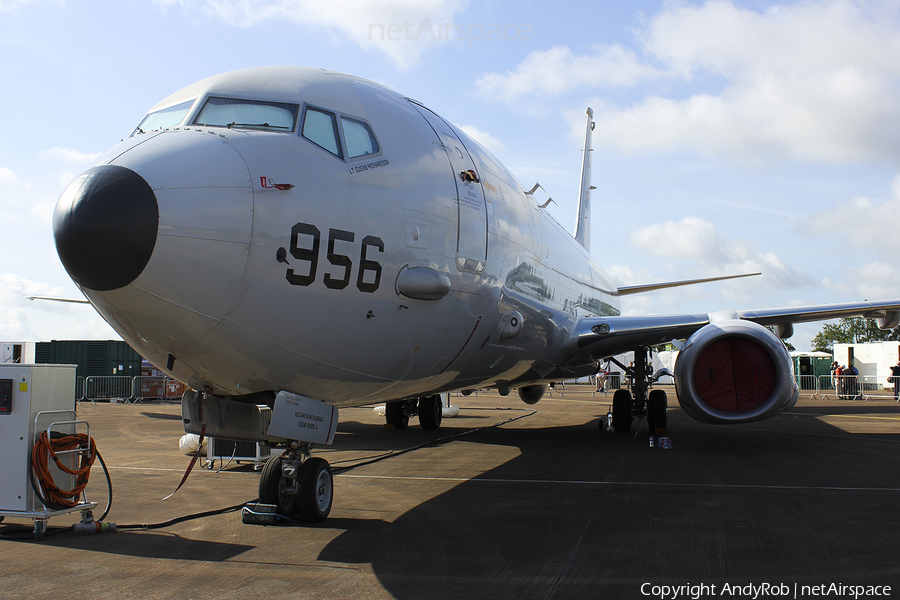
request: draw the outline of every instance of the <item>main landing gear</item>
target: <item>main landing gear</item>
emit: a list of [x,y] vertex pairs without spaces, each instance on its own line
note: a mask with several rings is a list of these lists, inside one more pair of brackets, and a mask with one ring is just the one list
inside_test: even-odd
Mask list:
[[285,455],[271,458],[265,464],[262,470],[259,487],[259,503],[276,505],[280,514],[289,517],[297,517],[304,522],[320,522],[327,518],[331,510],[333,499],[333,475],[328,462],[321,458],[310,456],[311,445],[307,442],[293,442]]
[[385,416],[388,427],[395,429],[402,429],[408,426],[410,416],[418,416],[419,422],[423,429],[438,429],[441,425],[443,413],[443,401],[440,394],[416,399],[387,402],[385,406]]
[[649,385],[654,381],[648,363],[649,348],[639,348],[634,351],[635,360],[631,367],[626,367],[614,359],[610,359],[620,366],[631,379],[631,391],[620,389],[614,393],[611,415],[601,418],[599,425],[601,430],[606,426],[612,425],[612,432],[629,432],[635,417],[641,418],[646,416],[651,434],[667,432],[667,395],[665,391],[657,389],[648,392]]

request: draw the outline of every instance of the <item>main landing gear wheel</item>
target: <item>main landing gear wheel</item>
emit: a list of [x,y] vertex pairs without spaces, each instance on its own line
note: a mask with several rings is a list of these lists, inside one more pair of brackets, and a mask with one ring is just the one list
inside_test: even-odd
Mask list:
[[667,428],[667,393],[663,390],[652,390],[649,395],[648,400],[648,407],[647,414],[650,433],[664,433]]
[[323,459],[318,457],[305,459],[300,468],[297,495],[297,501],[301,519],[307,522],[320,522],[327,518],[331,510],[333,499],[333,476],[329,464]]
[[440,395],[432,395],[434,396],[420,398],[418,402],[418,411],[419,421],[422,428],[427,430],[438,429],[442,423],[443,405]]
[[613,427],[615,432],[630,432],[632,420],[632,399],[629,390],[618,389],[614,394],[612,411],[613,415]]
[[402,429],[408,426],[409,416],[405,408],[406,401],[394,401],[392,402],[387,402],[385,406],[385,416],[387,425],[391,426],[395,429]]

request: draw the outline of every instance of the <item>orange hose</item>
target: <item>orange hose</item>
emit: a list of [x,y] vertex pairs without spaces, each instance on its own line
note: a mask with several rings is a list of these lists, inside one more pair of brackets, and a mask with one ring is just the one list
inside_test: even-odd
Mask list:
[[[70,508],[77,505],[81,494],[87,486],[91,467],[97,455],[97,450],[93,439],[84,434],[63,435],[51,440],[45,430],[39,437],[32,450],[32,469],[40,486],[43,490],[47,501],[57,508]],[[56,485],[49,469],[49,462],[52,458],[57,468],[75,477],[75,486],[70,490],[63,490]],[[80,466],[76,469],[70,469],[57,458],[57,452],[80,449],[88,451],[79,453],[81,457]]]

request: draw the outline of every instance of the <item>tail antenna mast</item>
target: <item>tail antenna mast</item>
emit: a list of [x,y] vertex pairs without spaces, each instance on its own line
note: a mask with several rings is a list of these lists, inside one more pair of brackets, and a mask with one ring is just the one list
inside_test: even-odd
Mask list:
[[590,253],[590,191],[597,188],[591,185],[591,169],[592,133],[595,126],[592,110],[589,106],[586,110],[586,124],[579,201],[576,228],[574,238]]

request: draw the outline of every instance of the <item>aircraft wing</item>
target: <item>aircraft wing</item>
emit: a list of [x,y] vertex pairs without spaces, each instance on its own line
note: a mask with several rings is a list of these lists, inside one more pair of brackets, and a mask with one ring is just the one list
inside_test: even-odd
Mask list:
[[738,311],[739,318],[753,321],[765,326],[792,323],[816,321],[859,316],[875,320],[881,329],[891,329],[900,325],[900,299],[890,301],[882,301],[782,308],[756,310]]
[[595,359],[610,356],[642,346],[650,346],[688,337],[708,324],[737,320],[751,321],[763,326],[776,326],[780,337],[789,337],[793,323],[815,321],[849,317],[863,317],[875,320],[880,328],[886,329],[900,326],[900,300],[881,301],[737,311],[722,311],[714,313],[673,315],[589,317],[581,320],[576,328],[575,354],[586,359],[586,354]]

